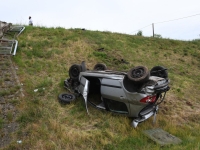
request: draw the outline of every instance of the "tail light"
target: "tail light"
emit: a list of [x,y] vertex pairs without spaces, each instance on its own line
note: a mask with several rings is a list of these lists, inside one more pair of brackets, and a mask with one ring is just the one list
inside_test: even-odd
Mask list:
[[156,95],[152,95],[154,96],[148,96],[141,99],[140,102],[145,103],[154,103],[156,100]]

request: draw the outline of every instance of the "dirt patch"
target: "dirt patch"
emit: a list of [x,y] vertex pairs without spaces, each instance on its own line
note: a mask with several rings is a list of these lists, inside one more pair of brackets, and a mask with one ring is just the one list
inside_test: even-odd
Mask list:
[[20,99],[23,95],[22,91],[21,86],[16,75],[16,68],[14,67],[12,62],[11,59],[12,56],[0,55],[0,148],[2,148],[8,145],[12,140],[12,133],[18,130],[18,122],[17,124],[16,119],[18,112],[16,106]]

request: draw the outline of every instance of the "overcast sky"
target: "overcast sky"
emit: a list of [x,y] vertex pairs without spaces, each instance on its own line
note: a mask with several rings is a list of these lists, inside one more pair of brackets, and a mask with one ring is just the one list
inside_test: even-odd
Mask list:
[[[160,34],[164,38],[187,40],[200,39],[200,0],[30,0],[0,0],[0,21],[10,22],[14,24],[24,24],[28,25],[28,17],[31,16],[34,24],[38,26],[52,27],[77,28],[84,28],[90,30],[106,31],[123,33],[128,34],[136,34],[140,28],[145,36],[152,36],[152,23],[156,23],[154,25],[155,34]],[[169,21],[174,19],[175,21]],[[163,21],[164,23],[158,23]],[[187,17],[192,16],[194,17]],[[183,18],[185,19],[178,19]]]

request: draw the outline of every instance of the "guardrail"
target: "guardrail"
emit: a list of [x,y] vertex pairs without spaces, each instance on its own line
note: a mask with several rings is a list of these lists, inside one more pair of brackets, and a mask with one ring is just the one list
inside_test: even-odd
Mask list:
[[18,41],[14,38],[17,38],[25,29],[25,27],[23,26],[12,26],[12,24],[10,23],[8,23],[0,21],[0,54],[3,55],[14,55],[12,56],[16,55],[17,48],[18,46]]

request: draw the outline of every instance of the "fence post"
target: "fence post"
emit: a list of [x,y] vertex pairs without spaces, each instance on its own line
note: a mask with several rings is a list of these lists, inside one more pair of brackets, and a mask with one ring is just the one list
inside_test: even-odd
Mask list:
[[154,37],[154,23],[152,23],[153,37]]

